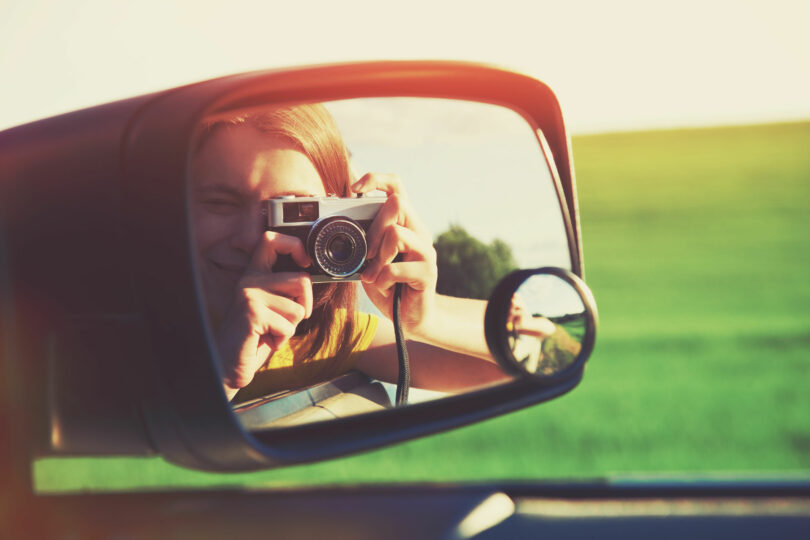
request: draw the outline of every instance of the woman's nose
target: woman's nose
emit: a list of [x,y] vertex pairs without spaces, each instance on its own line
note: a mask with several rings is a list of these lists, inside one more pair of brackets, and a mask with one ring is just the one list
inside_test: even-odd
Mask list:
[[231,247],[251,255],[259,241],[264,231],[264,226],[259,209],[251,209],[251,211],[244,212],[240,217],[236,228],[231,236]]

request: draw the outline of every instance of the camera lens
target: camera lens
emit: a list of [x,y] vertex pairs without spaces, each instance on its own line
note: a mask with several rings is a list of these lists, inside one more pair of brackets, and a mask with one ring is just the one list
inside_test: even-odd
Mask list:
[[326,252],[330,259],[339,264],[347,262],[351,257],[354,250],[354,243],[351,237],[343,233],[338,233],[328,241]]
[[358,223],[348,217],[336,216],[319,221],[313,226],[309,234],[307,244],[308,250],[316,270],[335,278],[346,278],[358,272],[366,260],[367,248],[364,230]]

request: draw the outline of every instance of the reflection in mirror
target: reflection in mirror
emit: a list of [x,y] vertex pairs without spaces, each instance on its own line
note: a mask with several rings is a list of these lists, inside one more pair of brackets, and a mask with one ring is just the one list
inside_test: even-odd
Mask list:
[[511,273],[496,288],[486,310],[487,341],[496,359],[506,372],[522,375],[542,377],[559,375],[576,364],[582,364],[590,353],[595,338],[596,322],[596,309],[591,293],[582,280],[567,270],[553,267],[534,270],[523,270]]
[[571,257],[557,193],[537,136],[529,124],[512,110],[487,104],[423,98],[374,98],[253,109],[201,121],[191,148],[189,194],[198,276],[226,392],[244,426],[254,430],[322,420],[391,407],[399,375],[392,312],[394,284],[402,283],[401,312],[410,360],[412,403],[505,382],[511,379],[494,361],[484,340],[483,323],[486,301],[499,279],[515,268],[542,265],[570,267]]
[[531,276],[523,282],[511,298],[509,312],[506,322],[506,329],[509,333],[509,347],[515,360],[526,372],[547,375],[552,375],[561,371],[572,364],[581,351],[586,325],[585,307],[579,295],[572,285],[557,276],[540,274]]

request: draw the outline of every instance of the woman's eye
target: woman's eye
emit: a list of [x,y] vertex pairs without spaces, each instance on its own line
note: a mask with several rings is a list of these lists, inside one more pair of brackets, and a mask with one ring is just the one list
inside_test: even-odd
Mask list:
[[234,200],[228,199],[202,199],[202,204],[211,210],[221,212],[227,212],[234,211],[238,210],[241,206],[239,202]]

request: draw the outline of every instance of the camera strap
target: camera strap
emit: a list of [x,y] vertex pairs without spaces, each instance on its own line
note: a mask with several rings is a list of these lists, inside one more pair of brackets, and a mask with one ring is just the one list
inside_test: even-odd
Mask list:
[[396,394],[396,406],[407,405],[410,382],[410,371],[409,362],[405,340],[401,325],[400,314],[400,306],[403,283],[395,283],[393,302],[393,321],[397,350],[399,370]]

